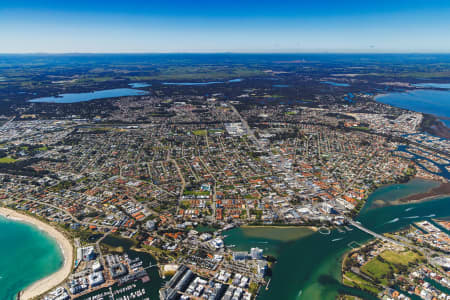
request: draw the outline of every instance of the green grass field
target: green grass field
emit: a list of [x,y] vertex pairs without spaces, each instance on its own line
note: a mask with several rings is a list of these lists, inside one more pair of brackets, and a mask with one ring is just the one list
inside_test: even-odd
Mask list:
[[362,272],[366,274],[375,279],[378,279],[383,285],[387,285],[388,281],[387,276],[393,272],[390,268],[390,264],[382,262],[375,258],[374,258],[360,268]]
[[362,289],[367,290],[376,294],[379,292],[379,289],[373,284],[354,273],[352,272],[347,272],[344,274],[344,278],[343,283],[346,285],[351,286],[358,287]]
[[207,134],[207,130],[196,130],[192,132],[194,133],[192,134],[199,136],[206,136]]
[[17,162],[17,160],[10,157],[2,157],[4,158],[0,158],[0,163],[14,163],[16,160]]
[[185,190],[183,193],[183,195],[187,195],[202,196],[206,196],[210,195],[210,192],[208,191],[191,191]]
[[424,257],[419,254],[412,251],[394,252],[396,251],[387,250],[378,255],[385,261],[380,261],[379,259],[375,258],[371,260],[360,268],[361,271],[369,276],[375,280],[379,280],[383,285],[388,285],[388,278],[395,272],[399,272],[400,266],[407,268],[409,264],[415,263]]
[[414,252],[410,251],[400,252],[400,253],[388,250],[380,254],[383,259],[392,264],[399,264],[407,266],[409,263],[413,263],[418,261],[418,260],[423,257]]

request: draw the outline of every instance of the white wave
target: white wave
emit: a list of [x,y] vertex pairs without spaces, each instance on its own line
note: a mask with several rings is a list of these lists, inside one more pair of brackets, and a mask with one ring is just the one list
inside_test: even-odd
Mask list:
[[419,218],[419,216],[412,216],[408,217],[405,217],[405,219],[412,219]]
[[431,214],[427,216],[424,216],[425,218],[429,218],[437,216],[435,214]]
[[414,207],[409,207],[411,208],[407,208],[406,207],[405,212],[410,211],[414,209]]

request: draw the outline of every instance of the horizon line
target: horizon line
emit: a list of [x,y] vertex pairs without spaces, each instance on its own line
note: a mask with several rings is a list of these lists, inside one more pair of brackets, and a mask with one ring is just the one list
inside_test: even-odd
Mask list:
[[121,52],[79,52],[75,51],[73,52],[0,52],[0,55],[146,55],[153,54],[151,55],[172,54],[247,54],[256,55],[279,54],[369,54],[374,55],[378,54],[382,55],[391,54],[401,55],[424,54],[445,54],[450,55],[450,51],[413,51],[409,52],[397,51],[380,51],[376,52],[354,51],[281,51],[256,52],[238,51],[207,51],[203,52],[185,51],[176,52],[178,51],[162,52],[155,51],[153,52],[135,52],[131,51]]

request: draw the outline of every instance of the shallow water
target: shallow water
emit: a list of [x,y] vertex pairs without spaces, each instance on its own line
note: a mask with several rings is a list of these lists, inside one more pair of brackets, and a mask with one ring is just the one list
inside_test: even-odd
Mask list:
[[[234,244],[236,250],[248,250],[255,246],[264,249],[264,253],[276,256],[278,260],[273,269],[273,275],[268,292],[262,289],[258,299],[285,299],[334,300],[340,291],[357,295],[365,299],[377,299],[372,296],[363,292],[341,285],[341,257],[353,247],[361,245],[373,237],[355,228],[352,230],[341,233],[335,230],[328,235],[312,232],[296,239],[284,239],[286,228],[270,228],[270,235],[265,236],[261,228],[237,228],[224,233],[229,236],[225,239],[226,244]],[[424,202],[400,205],[378,207],[373,203],[378,199],[391,199],[400,198],[406,195],[423,192],[430,188],[432,182],[420,182],[413,181],[412,183],[384,186],[370,195],[358,219],[364,226],[378,233],[391,232],[423,219],[429,219],[431,215],[440,218],[450,216],[450,197],[443,198]]]
[[62,265],[63,261],[63,257],[57,242],[35,227],[29,224],[13,221],[0,216],[0,298],[5,300],[14,299],[17,293],[34,282],[51,274],[58,270]]

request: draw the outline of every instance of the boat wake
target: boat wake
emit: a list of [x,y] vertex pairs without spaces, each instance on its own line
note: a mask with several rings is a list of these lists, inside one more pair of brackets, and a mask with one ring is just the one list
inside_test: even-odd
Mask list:
[[334,242],[342,240],[344,238],[335,238],[337,239],[333,239],[330,241]]
[[399,220],[399,218],[395,218],[391,220],[385,223],[385,224],[389,224],[398,222]]
[[405,211],[406,212],[410,211],[414,209],[414,207],[409,207],[411,208],[406,208]]

